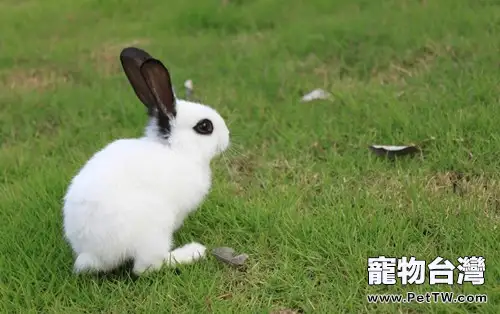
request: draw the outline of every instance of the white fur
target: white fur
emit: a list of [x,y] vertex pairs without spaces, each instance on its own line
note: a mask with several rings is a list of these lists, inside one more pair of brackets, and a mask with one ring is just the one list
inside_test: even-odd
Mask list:
[[[173,250],[173,233],[181,227],[185,218],[197,208],[209,191],[211,184],[210,160],[229,147],[229,131],[222,117],[213,109],[204,105],[177,99],[177,114],[170,137],[166,140],[157,137],[154,118],[150,123],[143,138],[133,139],[121,139],[111,143],[93,156],[73,179],[64,198],[63,212],[65,237],[71,245],[77,257],[74,266],[75,272],[109,271],[129,259],[134,259],[134,273],[140,274],[147,270],[157,270],[164,264],[172,265],[192,262],[204,256],[206,248],[195,241]],[[204,118],[210,118],[215,128],[212,135],[198,135],[192,129],[196,122]]]

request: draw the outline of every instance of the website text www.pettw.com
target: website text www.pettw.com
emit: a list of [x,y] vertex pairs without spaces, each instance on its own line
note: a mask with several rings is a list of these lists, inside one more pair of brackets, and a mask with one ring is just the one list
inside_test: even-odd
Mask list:
[[487,294],[456,294],[452,292],[429,292],[420,294],[412,292],[407,292],[406,295],[402,294],[367,294],[367,301],[370,303],[487,303]]

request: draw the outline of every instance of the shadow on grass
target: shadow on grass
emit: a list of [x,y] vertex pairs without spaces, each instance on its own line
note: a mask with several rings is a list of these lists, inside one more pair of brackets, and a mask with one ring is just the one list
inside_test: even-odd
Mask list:
[[[128,282],[135,282],[141,278],[150,277],[146,274],[140,277],[132,272],[134,262],[131,258],[130,260],[128,260],[120,266],[108,272],[100,272],[90,275],[91,278],[96,279],[96,281],[101,283],[104,282],[111,282],[115,281]],[[181,275],[182,271],[178,268],[171,268],[170,271],[177,275]]]

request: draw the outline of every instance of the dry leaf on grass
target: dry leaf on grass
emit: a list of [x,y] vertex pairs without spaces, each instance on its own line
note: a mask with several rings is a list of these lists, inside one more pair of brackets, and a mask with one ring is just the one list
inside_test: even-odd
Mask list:
[[212,250],[212,254],[220,261],[236,267],[244,265],[244,264],[248,257],[248,255],[244,253],[235,256],[235,252],[234,249],[227,247],[220,247]]

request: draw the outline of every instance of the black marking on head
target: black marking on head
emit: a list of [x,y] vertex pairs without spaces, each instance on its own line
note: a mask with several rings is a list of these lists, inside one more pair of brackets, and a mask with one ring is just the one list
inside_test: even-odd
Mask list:
[[210,119],[202,119],[193,127],[194,131],[202,135],[208,135],[212,134],[214,129],[213,124]]

